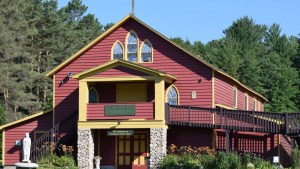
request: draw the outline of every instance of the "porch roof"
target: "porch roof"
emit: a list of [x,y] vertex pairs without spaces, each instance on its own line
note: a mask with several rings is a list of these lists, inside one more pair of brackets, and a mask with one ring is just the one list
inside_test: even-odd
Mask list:
[[81,80],[89,77],[101,72],[103,72],[112,68],[114,68],[118,66],[122,66],[127,68],[142,72],[156,77],[160,77],[165,78],[169,80],[174,81],[178,79],[174,76],[167,73],[141,65],[133,62],[122,60],[113,60],[103,64],[89,69],[74,75],[73,78]]

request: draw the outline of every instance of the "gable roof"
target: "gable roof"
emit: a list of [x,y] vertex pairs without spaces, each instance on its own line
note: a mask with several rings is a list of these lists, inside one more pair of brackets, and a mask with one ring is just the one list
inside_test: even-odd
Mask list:
[[73,76],[73,78],[78,79],[82,79],[93,75],[97,73],[102,72],[111,68],[112,68],[119,66],[123,66],[132,69],[148,74],[156,76],[158,76],[173,80],[177,80],[176,77],[173,76],[167,73],[154,69],[135,63],[129,61],[121,60],[113,60],[103,64],[89,69],[77,74]]
[[248,87],[220,69],[201,58],[195,55],[183,48],[178,45],[174,42],[157,31],[139,19],[134,16],[130,14],[129,14],[110,28],[95,39],[80,50],[65,61],[63,62],[52,70],[45,76],[49,77],[53,77],[53,75],[73,61],[77,59],[79,57],[85,52],[99,42],[106,37],[111,33],[118,28],[124,23],[130,19],[132,19],[144,26],[165,40],[181,50],[190,56],[194,58],[209,67],[213,70],[229,78],[242,87],[250,91],[261,98],[266,101],[268,101],[266,98],[257,92]]
[[42,115],[47,114],[51,112],[52,112],[52,108],[51,110],[44,111],[28,116],[18,120],[12,122],[4,125],[0,126],[0,130],[4,130],[3,129],[19,123],[29,120]]

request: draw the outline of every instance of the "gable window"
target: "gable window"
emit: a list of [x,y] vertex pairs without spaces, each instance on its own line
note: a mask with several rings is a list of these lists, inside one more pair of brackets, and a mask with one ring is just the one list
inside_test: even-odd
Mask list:
[[136,62],[138,61],[138,57],[137,53],[138,49],[138,39],[136,34],[133,31],[129,32],[129,33],[127,37],[126,43],[127,55],[127,60],[132,62]]
[[98,94],[95,88],[94,89],[93,87],[89,89],[89,103],[98,103],[99,101]]
[[178,93],[177,89],[173,86],[172,85],[168,91],[167,96],[167,102],[171,105],[178,105]]
[[152,47],[151,43],[147,40],[146,40],[142,43],[141,52],[141,61],[144,62],[152,62]]
[[237,108],[237,94],[238,92],[236,88],[234,88],[233,93],[233,107],[236,108]]
[[112,60],[120,59],[123,59],[123,48],[122,44],[118,41],[113,45]]
[[244,110],[248,110],[248,95],[245,95],[244,100],[244,106],[245,106]]

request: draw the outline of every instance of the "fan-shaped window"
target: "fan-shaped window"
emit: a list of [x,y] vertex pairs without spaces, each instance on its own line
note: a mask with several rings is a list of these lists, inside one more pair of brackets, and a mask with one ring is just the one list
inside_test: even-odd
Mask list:
[[119,59],[123,59],[123,47],[121,43],[117,41],[118,42],[115,42],[114,46],[113,44],[113,49],[112,54],[113,52],[112,56],[113,54],[112,59],[114,60]]
[[147,40],[142,44],[141,51],[141,58],[142,62],[152,62],[152,47],[151,43]]
[[136,34],[132,31],[131,31],[127,37],[127,60],[133,62],[137,62],[137,58],[138,58],[137,54],[138,48],[138,39]]
[[95,88],[90,88],[89,91],[89,103],[98,103],[99,101],[98,94]]
[[167,102],[171,105],[178,105],[178,93],[177,89],[173,86],[168,90],[167,97]]

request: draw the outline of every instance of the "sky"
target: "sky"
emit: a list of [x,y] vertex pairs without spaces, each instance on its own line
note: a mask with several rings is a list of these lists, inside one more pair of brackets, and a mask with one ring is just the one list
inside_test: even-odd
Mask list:
[[[299,12],[300,2],[299,0],[219,0],[135,0],[134,14],[138,18],[153,28],[167,37],[179,37],[190,40],[192,42],[199,41],[206,43],[212,40],[219,39],[224,36],[223,30],[227,28],[236,20],[242,17],[247,16],[252,17],[257,24],[265,24],[270,27],[274,22],[280,25],[283,33],[289,36],[298,36],[300,32],[300,16]],[[104,25],[108,23],[116,23],[131,12],[131,0],[82,0],[83,4],[87,5],[88,7],[87,13],[95,14],[99,22]],[[69,0],[58,0],[60,7],[67,5]]]

